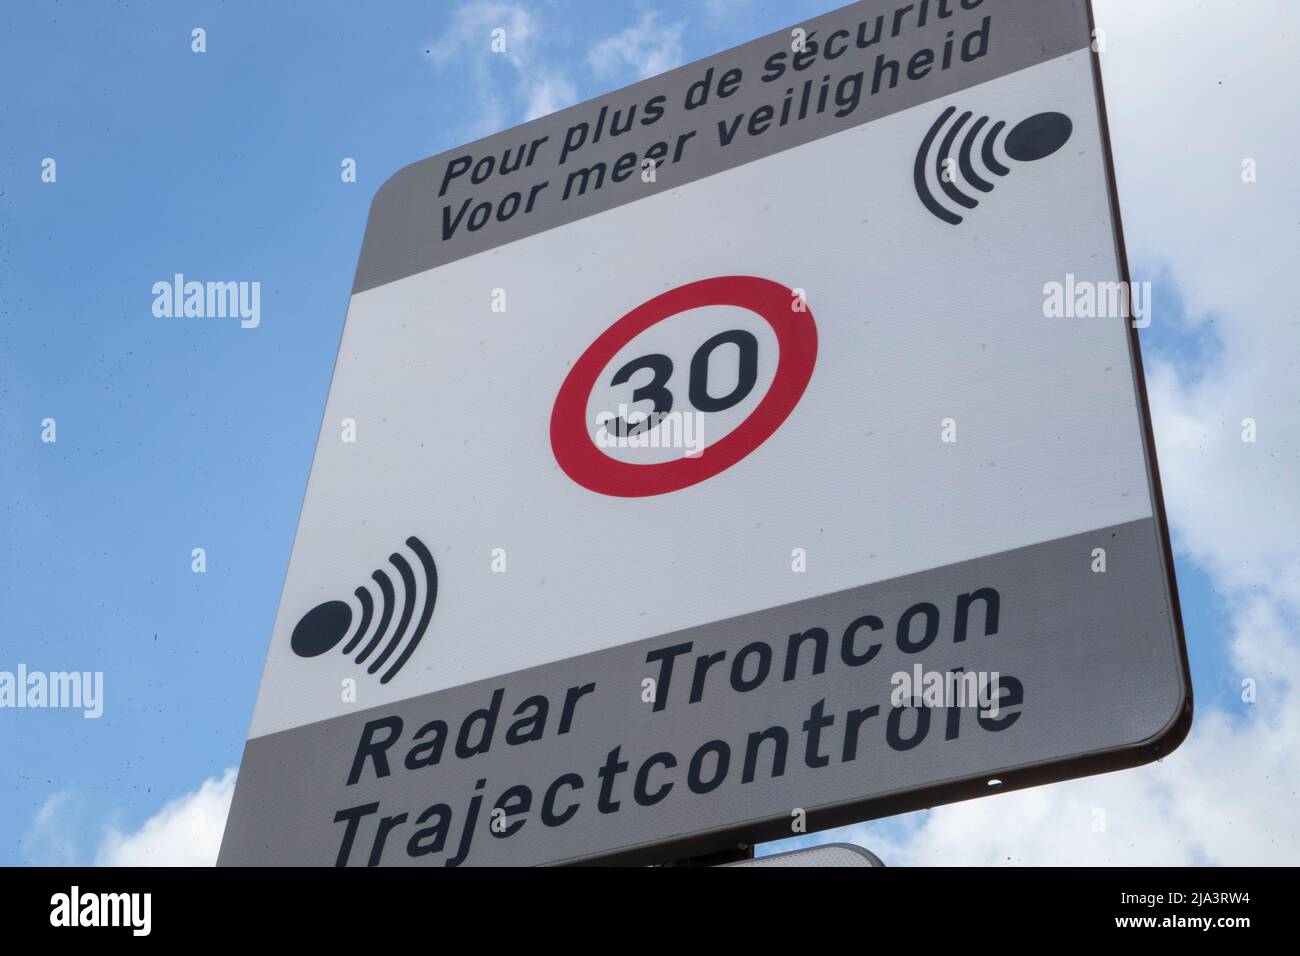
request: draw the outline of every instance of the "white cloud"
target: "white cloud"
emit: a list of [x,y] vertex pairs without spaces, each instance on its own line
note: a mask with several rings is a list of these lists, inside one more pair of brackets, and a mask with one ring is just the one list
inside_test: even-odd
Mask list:
[[[453,11],[448,29],[426,49],[429,61],[440,71],[457,70],[473,78],[473,113],[467,117],[462,136],[472,139],[563,109],[579,101],[580,79],[570,64],[583,62],[581,55],[574,57],[571,45],[584,39],[583,33],[547,21],[540,10],[501,0],[472,0]],[[584,60],[591,77],[601,81],[642,79],[668,70],[681,63],[684,22],[663,23],[657,11],[644,13],[637,23],[615,34],[593,42]],[[502,52],[493,52],[493,32],[501,29]]]
[[134,833],[124,833],[111,828],[96,855],[96,864],[102,866],[210,866],[215,864],[235,784],[236,771],[228,768],[221,777],[208,778],[199,789],[167,803]]
[[[1300,26],[1300,9],[1288,0],[1258,0],[1247,5],[1161,2],[1099,4],[1099,22],[1111,23],[1106,77],[1118,156],[1121,191],[1133,260],[1167,264],[1186,300],[1192,330],[1214,333],[1222,350],[1207,367],[1190,370],[1158,357],[1151,365],[1151,394],[1169,505],[1184,548],[1233,591],[1281,580],[1300,555],[1300,496],[1296,492],[1300,453],[1300,310],[1294,288],[1295,249],[1300,246],[1300,192],[1290,166],[1300,147],[1300,129],[1289,119],[1300,114],[1293,39]],[[1242,418],[1256,419],[1258,442],[1241,442]],[[1258,182],[1242,182],[1242,162],[1256,162]]]
[[528,105],[525,111],[524,120],[531,120],[548,114],[573,104],[577,99],[577,92],[573,84],[560,75],[542,75],[532,83],[528,93]]
[[660,74],[682,63],[682,48],[681,39],[686,23],[660,24],[658,12],[652,11],[644,14],[638,23],[594,44],[588,55],[588,63],[596,77],[605,80],[620,76],[629,68],[637,80]]
[[[849,828],[846,835],[878,852],[887,864],[1295,864],[1300,861],[1300,451],[1300,299],[1295,292],[1296,250],[1300,248],[1300,189],[1290,167],[1300,151],[1300,96],[1293,42],[1300,29],[1300,8],[1288,0],[1227,4],[1204,0],[1096,0],[1098,25],[1107,33],[1103,67],[1131,262],[1148,272],[1161,271],[1175,281],[1189,314],[1180,328],[1153,328],[1144,338],[1149,391],[1168,511],[1179,551],[1207,572],[1232,624],[1222,638],[1227,686],[1249,677],[1258,684],[1258,701],[1240,718],[1199,700],[1191,737],[1179,750],[1157,765],[943,807],[894,821]],[[1195,357],[1152,349],[1170,333],[1212,339],[1215,349]],[[1177,322],[1168,288],[1157,284],[1154,324]],[[1242,442],[1242,418],[1257,421],[1258,442]],[[1259,181],[1242,182],[1242,162],[1254,159]],[[1094,810],[1105,811],[1106,831],[1093,832]]]
[[[536,19],[523,5],[489,0],[475,0],[461,6],[453,13],[449,30],[430,48],[429,55],[438,65],[445,65],[470,57],[486,54],[502,57],[517,68],[523,69],[536,38]],[[503,30],[504,50],[500,53],[492,52],[493,30]]]
[[32,865],[74,865],[76,861],[75,836],[77,811],[69,791],[63,790],[51,795],[41,806],[28,830],[23,836],[21,846],[24,859]]
[[[438,69],[466,71],[473,81],[476,115],[467,118],[464,136],[473,139],[571,105],[577,98],[577,90],[557,58],[546,54],[547,41],[561,35],[544,27],[538,15],[523,5],[495,0],[474,0],[455,9],[448,30],[428,48],[428,58]],[[501,29],[502,52],[493,52],[493,32]],[[503,83],[503,66],[509,70]],[[520,113],[515,104],[525,104]]]

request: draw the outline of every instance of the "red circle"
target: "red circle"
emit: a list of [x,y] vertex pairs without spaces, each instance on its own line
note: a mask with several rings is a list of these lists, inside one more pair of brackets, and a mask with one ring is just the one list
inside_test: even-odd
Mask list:
[[[551,417],[551,445],[557,461],[570,479],[592,491],[616,497],[642,497],[680,490],[710,478],[740,461],[770,437],[789,415],[802,396],[811,377],[817,354],[817,331],[811,311],[793,311],[794,291],[778,283],[753,276],[724,276],[695,281],[656,296],[624,315],[593,342],[571,369],[556,398]],[[603,453],[593,442],[585,424],[588,399],[600,373],[626,343],[650,327],[686,310],[713,305],[731,305],[759,314],[774,330],[779,349],[777,369],[769,390],[751,414],[726,436],[704,449],[698,457],[642,465],[621,461]]]

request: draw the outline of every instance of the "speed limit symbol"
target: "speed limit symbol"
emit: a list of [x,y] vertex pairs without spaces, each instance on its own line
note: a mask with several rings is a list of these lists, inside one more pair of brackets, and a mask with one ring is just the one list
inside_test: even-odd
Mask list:
[[753,276],[722,276],[695,281],[657,295],[621,317],[592,343],[573,366],[558,393],[551,416],[551,445],[558,464],[573,481],[594,492],[616,497],[642,497],[667,493],[695,485],[735,465],[764,443],[790,415],[808,386],[816,360],[818,342],[815,321],[800,293],[777,282]]

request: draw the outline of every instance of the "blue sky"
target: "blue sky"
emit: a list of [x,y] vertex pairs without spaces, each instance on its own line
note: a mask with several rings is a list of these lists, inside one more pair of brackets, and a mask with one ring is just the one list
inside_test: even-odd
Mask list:
[[[107,687],[103,718],[55,710],[0,713],[8,785],[0,788],[0,864],[129,861],[135,851],[174,844],[176,819],[218,836],[232,768],[238,764],[312,455],[369,203],[380,182],[415,159],[767,33],[840,4],[815,0],[630,3],[552,0],[532,3],[353,3],[26,3],[9,10],[0,40],[3,161],[0,230],[0,574],[7,624],[0,669],[103,670]],[[1156,796],[1133,832],[1165,827],[1142,853],[1064,841],[1078,860],[1266,862],[1269,852],[1297,852],[1295,813],[1244,810],[1257,838],[1185,846],[1199,816],[1178,802],[1184,789],[1235,774],[1237,787],[1292,787],[1295,778],[1267,764],[1274,749],[1294,751],[1296,688],[1280,663],[1293,659],[1300,586],[1295,485],[1297,316],[1281,250],[1300,248],[1300,204],[1289,172],[1297,136],[1249,115],[1295,116],[1295,57],[1276,36],[1300,25],[1300,13],[1268,0],[1250,0],[1265,14],[1233,52],[1221,49],[1214,5],[1153,0],[1139,13],[1098,0],[1112,43],[1104,59],[1135,278],[1153,281],[1159,311],[1145,339],[1198,706],[1211,715],[1204,745],[1128,782],[977,801],[1029,800],[1027,815]],[[261,327],[243,331],[235,320],[166,320],[151,315],[152,283],[176,274],[261,281]],[[846,834],[919,863],[968,810],[918,814]],[[1254,459],[1245,463],[1230,434],[1246,414],[1269,422]],[[1256,673],[1273,698],[1268,710],[1240,701],[1241,676]],[[1212,144],[1177,145],[1204,118],[1224,120]],[[518,41],[507,57],[489,55],[485,34],[500,24]],[[1240,157],[1256,157],[1263,172],[1252,193],[1242,193]],[[1252,746],[1259,760],[1244,770],[1225,765],[1225,754]],[[1037,833],[1026,828],[1012,856],[1031,863]],[[191,573],[191,549],[206,549],[207,573]],[[357,183],[339,181],[344,157],[357,160]],[[206,29],[207,53],[191,53],[192,28]],[[57,443],[40,441],[44,418],[57,420]],[[57,182],[41,182],[44,158],[57,161]],[[1289,67],[1290,84],[1269,83]]]

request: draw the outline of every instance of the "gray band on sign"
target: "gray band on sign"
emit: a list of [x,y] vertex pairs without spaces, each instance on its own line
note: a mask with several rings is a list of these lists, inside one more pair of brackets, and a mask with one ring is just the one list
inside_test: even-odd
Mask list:
[[[769,840],[870,817],[897,811],[899,795],[918,794],[930,805],[1003,788],[1078,775],[1070,761],[1110,754],[1109,768],[1145,762],[1175,747],[1187,730],[1190,702],[1165,593],[1156,525],[1148,518],[739,616],[251,739],[246,746],[219,860],[222,865],[517,865],[571,862],[640,850],[643,859],[671,860],[686,843],[703,853],[728,846],[738,826],[752,840]],[[924,673],[997,676],[998,711],[969,698],[942,707],[898,705],[890,700],[904,674],[924,704]],[[1106,573],[1090,572],[1091,551],[1102,541],[1109,553]]]
[[[955,0],[905,4],[897,0],[870,0],[805,21],[802,39],[783,31],[402,168],[381,186],[372,202],[353,288],[355,294],[697,180],[1087,47],[1092,42],[1084,0]],[[642,176],[646,159],[656,164],[653,182]]]

